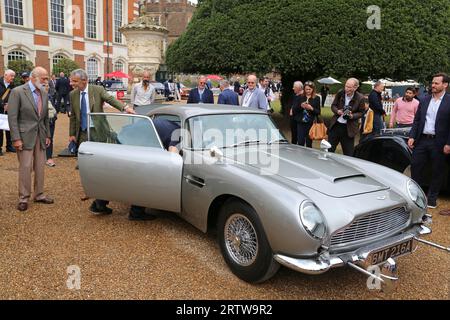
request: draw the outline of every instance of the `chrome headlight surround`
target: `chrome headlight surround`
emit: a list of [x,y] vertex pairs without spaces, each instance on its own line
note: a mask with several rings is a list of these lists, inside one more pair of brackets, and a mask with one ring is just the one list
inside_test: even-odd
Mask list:
[[427,203],[427,201],[426,197],[424,193],[420,187],[416,182],[412,180],[408,180],[407,185],[407,191],[410,198],[418,207],[422,209],[426,209]]
[[320,210],[313,202],[309,200],[304,200],[300,207],[300,220],[303,226],[309,235],[315,239],[321,240],[325,237],[327,232],[327,228],[323,214]]

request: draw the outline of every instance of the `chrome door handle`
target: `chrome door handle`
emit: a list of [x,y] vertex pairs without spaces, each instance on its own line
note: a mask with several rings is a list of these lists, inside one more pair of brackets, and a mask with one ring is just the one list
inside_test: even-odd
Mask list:
[[93,156],[94,154],[90,152],[78,152],[79,154],[84,155]]

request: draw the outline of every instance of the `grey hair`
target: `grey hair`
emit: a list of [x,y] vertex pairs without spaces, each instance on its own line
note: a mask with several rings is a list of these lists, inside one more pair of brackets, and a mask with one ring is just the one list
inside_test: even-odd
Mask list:
[[4,75],[16,75],[16,72],[10,69],[7,69],[4,73]]
[[78,77],[82,80],[88,80],[88,75],[85,70],[81,69],[77,69],[73,71],[72,71],[70,76],[73,77]]
[[359,80],[355,78],[351,78],[347,79],[353,81],[356,87],[359,88],[360,84]]
[[230,82],[229,81],[224,79],[225,80],[221,80],[219,83],[221,87],[222,86],[225,88],[230,86]]
[[383,82],[379,81],[378,81],[374,84],[374,88],[376,88],[380,86],[381,85],[383,85]]
[[294,87],[298,87],[302,89],[303,89],[304,86],[302,82],[300,81],[295,81],[294,83]]
[[33,78],[37,78],[42,77],[40,76],[44,73],[47,73],[47,70],[45,68],[41,67],[37,66],[39,67],[35,67],[31,72],[30,76]]

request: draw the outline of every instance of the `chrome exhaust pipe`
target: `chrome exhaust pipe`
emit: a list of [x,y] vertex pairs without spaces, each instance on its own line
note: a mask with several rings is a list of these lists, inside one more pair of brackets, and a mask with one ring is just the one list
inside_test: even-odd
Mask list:
[[426,244],[435,248],[437,248],[450,253],[450,247],[445,247],[441,245],[425,240],[421,239],[417,237],[414,238],[414,239],[421,243],[422,243]]

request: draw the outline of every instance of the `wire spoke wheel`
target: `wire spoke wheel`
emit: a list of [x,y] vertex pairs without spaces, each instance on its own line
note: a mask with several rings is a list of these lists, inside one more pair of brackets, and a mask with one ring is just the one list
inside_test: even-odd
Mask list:
[[249,219],[243,215],[238,213],[234,213],[227,219],[224,230],[224,237],[227,251],[232,259],[241,266],[248,266],[253,264],[257,258],[259,246],[258,245],[258,237],[255,228]]

